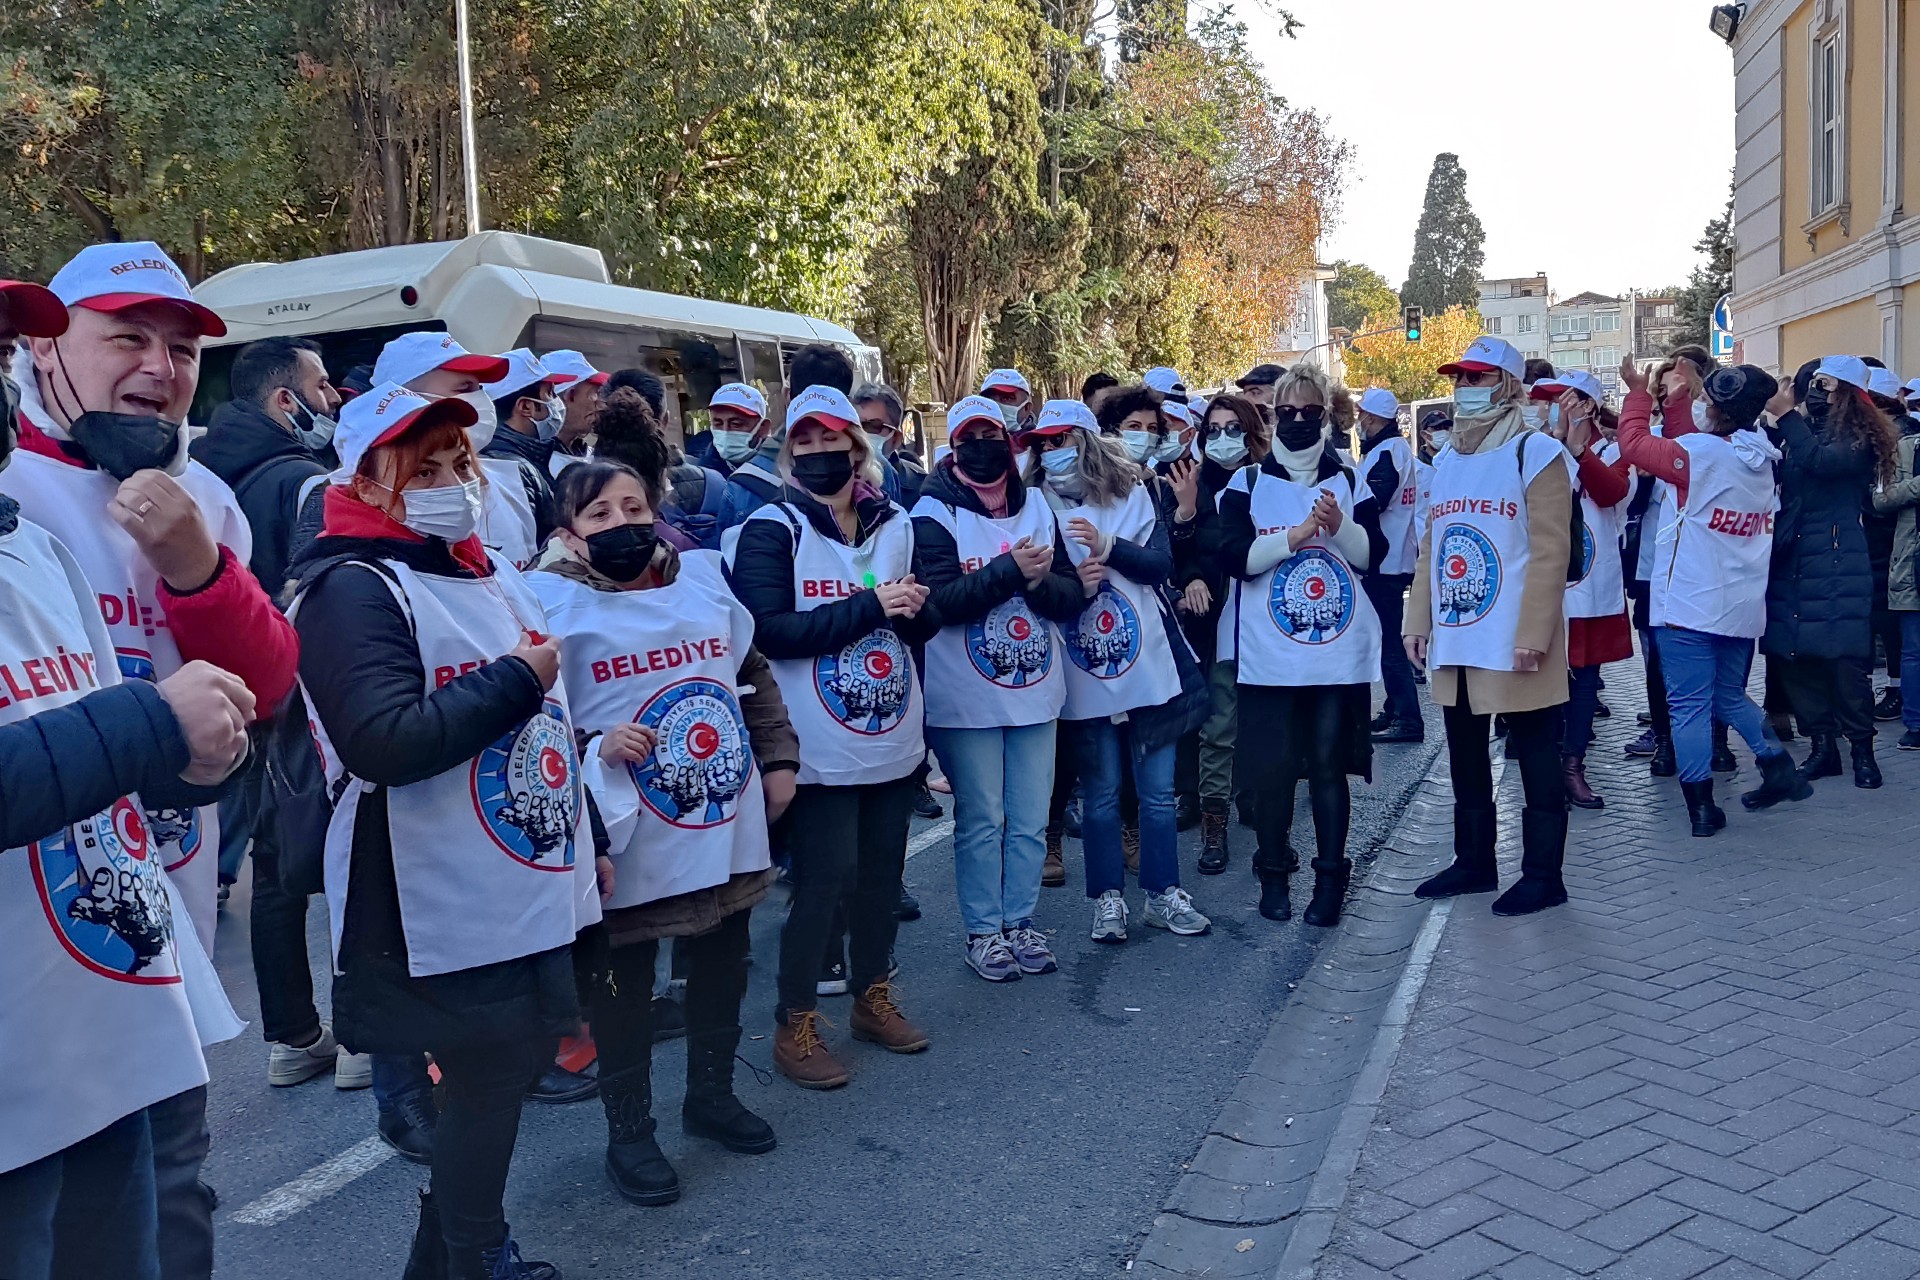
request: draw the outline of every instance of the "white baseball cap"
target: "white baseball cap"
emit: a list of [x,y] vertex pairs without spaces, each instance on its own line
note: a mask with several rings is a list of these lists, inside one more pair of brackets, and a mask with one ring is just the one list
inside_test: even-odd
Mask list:
[[723,385],[716,391],[710,402],[709,409],[732,408],[751,414],[757,418],[765,419],[767,408],[765,396],[756,388],[746,383],[732,382]]
[[812,418],[837,431],[845,431],[861,423],[859,415],[846,394],[833,387],[816,385],[806,389],[793,399],[787,407],[786,429],[790,432],[800,423]]
[[472,404],[458,397],[428,398],[390,381],[346,402],[341,408],[333,441],[341,466],[333,475],[334,483],[345,483],[355,472],[368,450],[393,442],[415,426],[447,421],[464,429],[473,425],[478,416]]
[[1905,383],[1903,387],[1903,399],[1912,399],[1920,396],[1920,378],[1914,378]]
[[1193,413],[1185,400],[1169,398],[1163,401],[1161,408],[1163,414],[1185,426],[1193,426],[1194,418]]
[[371,379],[376,386],[389,382],[405,385],[426,374],[443,368],[475,376],[483,385],[501,381],[507,374],[508,362],[500,357],[471,353],[448,333],[420,331],[401,335],[386,344],[375,363]]
[[114,313],[133,306],[155,302],[171,302],[183,308],[194,321],[201,337],[222,337],[228,332],[225,324],[215,312],[193,299],[185,275],[155,242],[145,241],[91,245],[78,252],[50,281],[51,292],[67,307],[79,306],[102,313]]
[[1869,368],[1858,356],[1844,355],[1831,355],[1822,359],[1816,370],[1816,375],[1826,375],[1864,391],[1870,389]]
[[604,385],[609,381],[610,375],[596,369],[578,350],[563,349],[550,352],[539,358],[558,389],[569,388],[583,381],[591,385]]
[[1084,402],[1076,399],[1056,399],[1046,401],[1039,414],[1035,426],[1027,435],[1055,435],[1077,428],[1098,434],[1098,423],[1095,414]]
[[986,419],[999,426],[1005,425],[1000,406],[983,396],[976,395],[965,397],[949,408],[947,417],[949,439],[965,424],[975,419]]
[[1015,389],[1031,397],[1032,391],[1029,381],[1018,370],[1010,368],[997,368],[987,374],[981,386],[981,392],[996,388]]
[[1142,376],[1142,383],[1149,388],[1164,395],[1177,395],[1185,398],[1187,389],[1179,373],[1170,367],[1161,366],[1150,369]]
[[528,348],[516,348],[505,353],[499,358],[506,363],[506,372],[500,377],[484,383],[482,388],[490,399],[498,400],[512,394],[524,391],[542,382],[553,382],[557,380],[541,359]]
[[1517,379],[1524,379],[1525,359],[1518,350],[1501,338],[1484,335],[1475,339],[1459,359],[1439,367],[1437,372],[1446,377],[1462,372],[1484,372],[1496,370],[1507,372]]
[[1381,387],[1373,387],[1365,391],[1360,398],[1359,407],[1361,411],[1385,419],[1395,419],[1401,404],[1389,389]]
[[1883,368],[1869,367],[1869,382],[1868,389],[1871,394],[1898,401],[1904,398],[1903,390],[1896,373]]
[[1530,398],[1537,400],[1555,399],[1565,390],[1578,390],[1597,403],[1604,402],[1604,389],[1598,379],[1590,372],[1576,369],[1562,372],[1534,384]]

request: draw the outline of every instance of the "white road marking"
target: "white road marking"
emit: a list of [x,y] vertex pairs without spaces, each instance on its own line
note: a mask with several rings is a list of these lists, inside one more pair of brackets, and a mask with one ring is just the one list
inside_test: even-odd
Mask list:
[[264,1195],[234,1212],[230,1220],[236,1224],[269,1226],[291,1217],[378,1167],[396,1154],[378,1136],[366,1139],[318,1165],[279,1188]]
[[943,819],[911,838],[906,847],[905,856],[908,860],[952,835],[954,825],[952,819]]

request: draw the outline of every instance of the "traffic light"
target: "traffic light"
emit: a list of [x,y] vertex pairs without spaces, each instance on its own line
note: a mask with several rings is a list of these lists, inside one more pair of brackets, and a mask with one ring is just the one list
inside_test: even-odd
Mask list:
[[1423,308],[1419,306],[1405,306],[1403,312],[1406,342],[1419,343],[1422,339]]

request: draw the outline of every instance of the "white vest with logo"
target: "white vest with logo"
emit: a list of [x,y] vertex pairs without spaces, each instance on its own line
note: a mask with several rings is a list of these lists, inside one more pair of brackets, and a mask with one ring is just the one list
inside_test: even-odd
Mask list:
[[[1379,620],[1354,571],[1329,536],[1319,532],[1271,570],[1244,582],[1236,574],[1232,587],[1239,684],[1282,687],[1364,684],[1379,680],[1381,645]],[[1237,472],[1227,487],[1247,494],[1256,537],[1279,532],[1305,521],[1323,489],[1334,496],[1346,521],[1353,520],[1353,490],[1340,474],[1308,487],[1249,467]]]
[[[1626,610],[1620,551],[1626,500],[1611,507],[1602,507],[1591,499],[1582,486],[1577,489],[1582,508],[1584,532],[1579,579],[1568,585],[1566,595],[1566,618],[1604,618],[1618,616]],[[1611,465],[1619,456],[1618,445],[1608,443],[1595,450],[1601,462]]]
[[[423,977],[471,969],[569,945],[578,928],[599,918],[592,852],[563,671],[538,712],[466,761],[421,782],[387,788],[387,822],[410,975]],[[497,563],[491,578],[471,579],[424,574],[390,560],[381,579],[394,592],[411,620],[429,693],[505,655],[532,635],[544,636],[550,628],[539,601],[517,571]],[[360,799],[373,785],[358,781],[345,789],[330,821],[326,851],[326,883],[336,965],[346,911],[352,838]],[[323,724],[316,735],[333,784],[343,768]],[[378,571],[345,564],[334,573]]]
[[765,870],[770,864],[763,791],[738,693],[739,668],[752,642],[754,620],[725,583],[717,553],[697,551],[682,554],[678,577],[665,587],[628,591],[602,591],[553,572],[530,575],[562,644],[563,669],[580,729],[600,734],[620,724],[636,723],[655,730],[659,741],[652,755],[640,765],[608,764],[599,756],[597,738],[588,750],[583,772],[609,837],[617,884],[609,908],[637,905],[721,884],[735,873]]
[[[800,742],[800,784],[855,785],[892,781],[913,772],[924,757],[924,700],[910,650],[890,626],[882,626],[833,653],[806,659],[770,660]],[[794,608],[807,612],[910,574],[914,547],[911,521],[900,508],[859,548],[822,536],[803,513],[786,504],[769,504],[758,509],[748,520],[773,520],[787,527],[797,546],[793,558]]]
[[1414,526],[1420,498],[1420,482],[1416,473],[1413,451],[1404,437],[1395,432],[1367,452],[1356,475],[1356,483],[1364,486],[1377,461],[1383,454],[1390,457],[1399,479],[1395,494],[1379,513],[1381,528],[1389,549],[1374,571],[1389,575],[1412,574],[1417,562],[1418,541]]
[[[126,532],[106,512],[120,482],[104,472],[70,464],[17,450],[0,476],[0,492],[19,500],[23,515],[66,544],[94,589],[123,677],[158,682],[185,665],[168,627],[158,591],[160,578]],[[203,949],[212,954],[216,920],[219,830],[217,805],[194,808],[155,807],[147,812],[148,832],[164,866],[187,901]],[[230,489],[201,463],[189,461],[175,481],[194,499],[215,541],[233,552],[236,566],[244,571],[251,554],[251,530]]]
[[537,538],[538,525],[527,494],[522,461],[516,458],[482,457],[478,460],[485,478],[483,505],[477,531],[484,546],[498,558],[510,561],[516,569],[525,570],[538,555],[540,548]]
[[[945,625],[926,646],[927,726],[949,728],[1019,727],[1049,722],[1059,717],[1065,698],[1064,658],[1056,627],[1035,613],[1018,591],[977,621]],[[922,496],[913,515],[932,519],[953,536],[963,573],[977,571],[1025,537],[1035,545],[1054,545],[1057,526],[1051,508],[1039,493],[1028,491],[1020,513],[998,520],[948,505],[932,495]]]
[[[8,991],[0,1006],[0,1174],[21,1167],[78,1142],[135,1111],[208,1082],[208,1075],[183,979],[183,948],[199,949],[193,929],[177,930],[164,872],[138,797],[126,797],[97,814],[0,855],[0,968]],[[0,724],[15,724],[122,681],[94,591],[67,550],[43,530],[24,520],[0,541]]]
[[1521,596],[1531,552],[1527,535],[1526,488],[1548,465],[1568,465],[1565,449],[1546,435],[1524,431],[1498,449],[1468,455],[1449,449],[1437,460],[1429,502],[1432,620],[1429,660],[1431,665],[1511,671],[1521,612]]
[[[1780,502],[1770,461],[1779,455],[1765,438],[1750,432],[1739,443],[1696,431],[1676,440],[1688,453],[1689,484],[1686,500],[1675,518],[1659,528],[1655,567],[1650,582],[1650,620],[1653,626],[1673,626],[1720,636],[1759,638],[1766,630],[1766,599],[1774,520]],[[1737,456],[1741,449],[1756,457],[1772,455],[1753,467]]]
[[[1111,571],[1079,617],[1060,629],[1065,656],[1066,696],[1061,718],[1072,720],[1108,718],[1135,709],[1162,705],[1180,694],[1180,680],[1156,592]],[[1063,529],[1076,517],[1087,519],[1102,534],[1143,547],[1152,536],[1158,516],[1147,484],[1136,484],[1122,502],[1103,506],[1079,505],[1057,509],[1055,518]],[[1069,558],[1077,568],[1092,552],[1069,534],[1065,540]]]

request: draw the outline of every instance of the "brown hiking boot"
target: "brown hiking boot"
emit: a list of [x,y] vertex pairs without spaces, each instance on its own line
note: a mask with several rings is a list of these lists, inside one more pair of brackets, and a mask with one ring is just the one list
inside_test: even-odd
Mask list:
[[1056,831],[1048,831],[1046,838],[1046,851],[1043,866],[1042,886],[1047,887],[1064,887],[1067,879],[1064,864],[1062,834]]
[[1137,825],[1124,825],[1122,829],[1123,863],[1127,874],[1138,876],[1140,863],[1140,833]]
[[823,1090],[844,1086],[850,1079],[850,1072],[828,1051],[818,1031],[821,1025],[832,1026],[817,1010],[790,1010],[785,1022],[777,1026],[774,1042],[774,1062],[777,1070],[803,1088]]
[[1225,810],[1204,809],[1202,813],[1202,848],[1197,868],[1202,875],[1217,875],[1225,871],[1229,863],[1228,816]]
[[927,1049],[931,1043],[929,1037],[905,1017],[894,1002],[892,983],[883,980],[872,984],[854,1002],[849,1028],[854,1039],[878,1044],[889,1051],[897,1053],[914,1053]]

